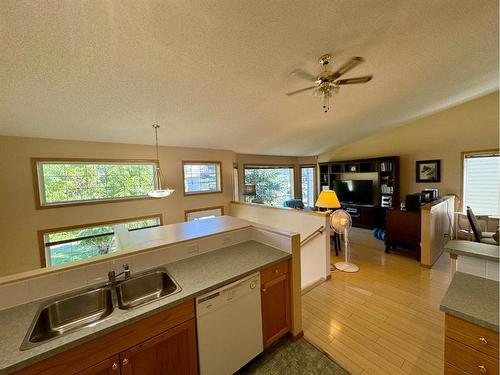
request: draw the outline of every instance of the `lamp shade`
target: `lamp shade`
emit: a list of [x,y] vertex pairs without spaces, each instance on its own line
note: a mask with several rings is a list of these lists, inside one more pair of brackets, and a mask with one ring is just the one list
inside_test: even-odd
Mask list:
[[254,184],[245,184],[243,188],[243,195],[248,196],[255,196],[256,194],[256,185]]
[[168,196],[172,194],[175,191],[172,189],[156,189],[158,190],[153,190],[148,193],[149,196],[153,198],[163,198]]
[[317,207],[324,208],[340,208],[341,206],[335,191],[331,190],[322,190],[315,204]]

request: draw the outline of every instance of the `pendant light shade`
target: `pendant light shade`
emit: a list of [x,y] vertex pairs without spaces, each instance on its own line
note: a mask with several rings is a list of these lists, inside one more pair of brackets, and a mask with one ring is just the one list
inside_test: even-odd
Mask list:
[[153,127],[155,130],[156,157],[157,162],[157,166],[155,172],[155,182],[156,188],[148,193],[149,196],[153,198],[162,198],[167,197],[172,194],[176,190],[167,188],[165,189],[162,188],[162,182],[161,184],[162,175],[159,163],[159,154],[158,135],[157,133],[160,126],[158,124],[154,124]]

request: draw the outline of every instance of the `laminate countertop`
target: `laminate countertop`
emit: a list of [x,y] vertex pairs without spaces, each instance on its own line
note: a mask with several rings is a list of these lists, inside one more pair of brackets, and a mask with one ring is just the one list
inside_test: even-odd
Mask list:
[[0,374],[8,374],[108,333],[119,328],[145,318],[166,309],[232,282],[284,260],[291,258],[291,254],[282,251],[255,241],[249,241],[227,247],[169,264],[164,266],[181,287],[181,291],[151,303],[128,310],[115,309],[109,317],[92,327],[84,327],[30,349],[21,352],[19,348],[39,308],[45,301],[40,301],[17,306],[0,312]]
[[451,240],[446,243],[444,250],[449,253],[458,256],[468,256],[491,261],[499,263],[500,259],[499,246],[497,245],[486,244],[477,242],[461,240]]
[[441,304],[440,309],[448,314],[485,328],[499,332],[499,282],[492,280],[460,272],[456,272]]

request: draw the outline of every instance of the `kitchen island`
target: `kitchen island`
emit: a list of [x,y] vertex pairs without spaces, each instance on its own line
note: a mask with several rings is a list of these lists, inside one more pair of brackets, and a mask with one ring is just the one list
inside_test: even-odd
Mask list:
[[440,307],[445,313],[445,374],[468,374],[483,373],[498,374],[499,349],[499,282],[492,280],[460,272],[456,272]]
[[[145,252],[141,259],[130,259],[138,265],[143,264],[142,271],[148,268],[145,264],[145,260],[150,258],[155,267],[164,266],[180,287],[180,291],[152,302],[127,310],[115,308],[109,317],[92,326],[76,329],[61,336],[24,351],[19,348],[39,308],[47,300],[34,301],[0,311],[0,345],[2,349],[0,356],[0,373],[11,373],[22,370],[20,373],[33,373],[44,370],[53,373],[63,373],[69,369],[74,373],[81,371],[100,360],[104,360],[106,365],[108,359],[98,355],[94,358],[78,357],[78,361],[71,360],[75,355],[69,357],[65,353],[78,353],[78,348],[108,337],[141,322],[151,321],[161,314],[166,314],[178,308],[184,316],[186,323],[194,318],[194,299],[198,296],[257,272],[263,275],[280,274],[283,262],[287,263],[285,290],[289,290],[288,324],[288,328],[279,334],[289,332],[294,336],[300,335],[300,309],[293,305],[301,302],[294,301],[298,285],[298,293],[300,297],[300,271],[298,283],[292,279],[297,276],[294,272],[293,258],[300,255],[294,255],[292,249],[299,242],[296,235],[259,227],[247,221],[242,228],[251,230],[245,236],[240,233],[239,243],[212,249],[204,249],[201,242],[194,243],[196,237],[182,242],[185,256],[178,260],[164,263],[157,263],[158,255],[169,251],[169,247],[161,249],[157,238],[155,244],[156,253]],[[209,235],[202,238],[204,243],[213,242],[216,238]],[[227,235],[222,231],[221,241],[229,242]],[[126,347],[121,346],[117,349],[121,354]],[[113,367],[118,364],[114,361],[108,365]],[[273,241],[278,245],[281,240],[282,245],[271,246]],[[289,243],[289,252],[286,248],[286,239]],[[243,221],[238,219],[238,226]],[[132,278],[135,271],[132,267]],[[50,366],[55,366],[52,372]],[[261,239],[257,241],[252,238]]]

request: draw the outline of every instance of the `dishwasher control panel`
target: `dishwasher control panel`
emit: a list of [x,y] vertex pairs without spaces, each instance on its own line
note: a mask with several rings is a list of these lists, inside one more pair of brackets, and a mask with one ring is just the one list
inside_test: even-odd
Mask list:
[[227,285],[221,288],[196,298],[196,309],[197,317],[223,306],[228,303],[244,296],[258,288],[260,284],[260,274],[256,274]]

